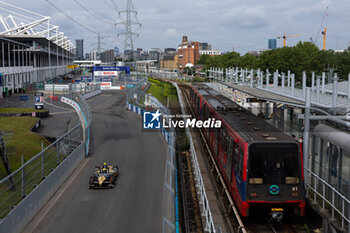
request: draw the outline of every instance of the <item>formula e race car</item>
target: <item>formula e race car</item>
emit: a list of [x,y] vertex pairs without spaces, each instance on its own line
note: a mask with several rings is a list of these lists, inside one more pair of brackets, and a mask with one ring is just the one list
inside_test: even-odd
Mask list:
[[119,170],[117,166],[113,166],[99,165],[101,166],[96,166],[95,169],[94,175],[90,177],[89,184],[89,188],[113,188],[115,185],[116,180],[118,173],[119,175]]

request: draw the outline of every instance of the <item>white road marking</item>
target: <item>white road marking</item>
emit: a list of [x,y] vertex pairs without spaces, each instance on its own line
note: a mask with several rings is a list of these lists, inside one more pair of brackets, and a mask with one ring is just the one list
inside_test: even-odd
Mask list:
[[58,112],[50,113],[50,115],[56,115],[65,114],[74,113],[76,112],[72,110],[72,111]]

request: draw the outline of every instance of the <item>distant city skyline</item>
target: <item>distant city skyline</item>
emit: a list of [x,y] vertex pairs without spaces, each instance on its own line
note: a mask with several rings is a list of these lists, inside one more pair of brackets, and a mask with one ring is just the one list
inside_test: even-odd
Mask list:
[[[322,36],[320,31],[321,21],[327,6],[329,7],[321,30],[327,25],[327,49],[344,49],[349,46],[350,38],[350,32],[346,29],[350,27],[349,13],[350,1],[312,0],[263,1],[253,0],[246,2],[235,0],[222,0],[218,2],[213,0],[191,1],[150,0],[150,1],[133,0],[135,8],[138,12],[138,17],[143,26],[137,31],[141,37],[134,39],[134,47],[143,49],[176,47],[181,42],[182,36],[187,35],[192,41],[206,42],[212,45],[212,49],[219,49],[224,52],[234,50],[242,54],[254,50],[267,49],[267,40],[281,36],[285,33],[288,35],[300,33],[300,36],[287,39],[287,46],[292,46],[301,41],[310,41],[311,36],[315,41],[318,33],[317,47],[322,48]],[[104,42],[103,49],[123,48],[124,37],[117,38],[116,34],[124,30],[121,25],[115,28],[114,23],[121,21],[112,5],[111,1],[106,0],[98,2],[90,0],[77,0],[97,16],[92,15],[72,0],[65,0],[57,1],[49,0],[55,5],[82,25],[93,31],[100,32]],[[73,41],[77,39],[84,39],[84,51],[89,51],[97,48],[97,43],[96,35],[74,22],[44,0],[3,0],[6,2],[51,17],[51,22],[56,25]],[[126,0],[115,0],[118,11],[125,8]],[[282,47],[282,40],[277,40],[277,47]],[[189,9],[183,6],[190,4]]]

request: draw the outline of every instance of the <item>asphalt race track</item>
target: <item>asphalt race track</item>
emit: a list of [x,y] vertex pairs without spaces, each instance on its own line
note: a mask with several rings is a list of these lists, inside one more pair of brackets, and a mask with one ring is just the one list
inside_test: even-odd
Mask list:
[[[113,233],[117,232],[124,233],[132,233],[161,232],[162,226],[162,215],[164,179],[164,171],[167,149],[165,142],[159,132],[141,132],[141,117],[125,109],[125,92],[104,92],[88,101],[92,109],[93,116],[90,160],[43,219],[33,232],[52,233]],[[118,165],[120,172],[116,185],[113,189],[105,189],[89,190],[88,185],[89,178],[92,174],[95,165],[104,162],[114,165]]]

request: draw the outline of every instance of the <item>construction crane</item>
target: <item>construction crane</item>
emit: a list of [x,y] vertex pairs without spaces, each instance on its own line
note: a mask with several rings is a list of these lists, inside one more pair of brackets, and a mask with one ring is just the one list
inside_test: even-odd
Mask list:
[[324,27],[326,28],[322,31],[323,37],[323,51],[327,50],[326,49],[326,35],[327,27]]
[[312,40],[314,39],[310,38],[312,43],[316,44],[318,40],[319,36],[321,33],[322,28],[326,17],[328,16],[327,12],[328,12],[329,7],[327,6],[322,17],[320,27],[319,25],[319,29],[316,35],[316,39]]
[[281,39],[283,39],[283,47],[287,46],[286,45],[286,39],[292,37],[300,36],[301,34],[287,35],[284,33],[284,35],[276,38]]

